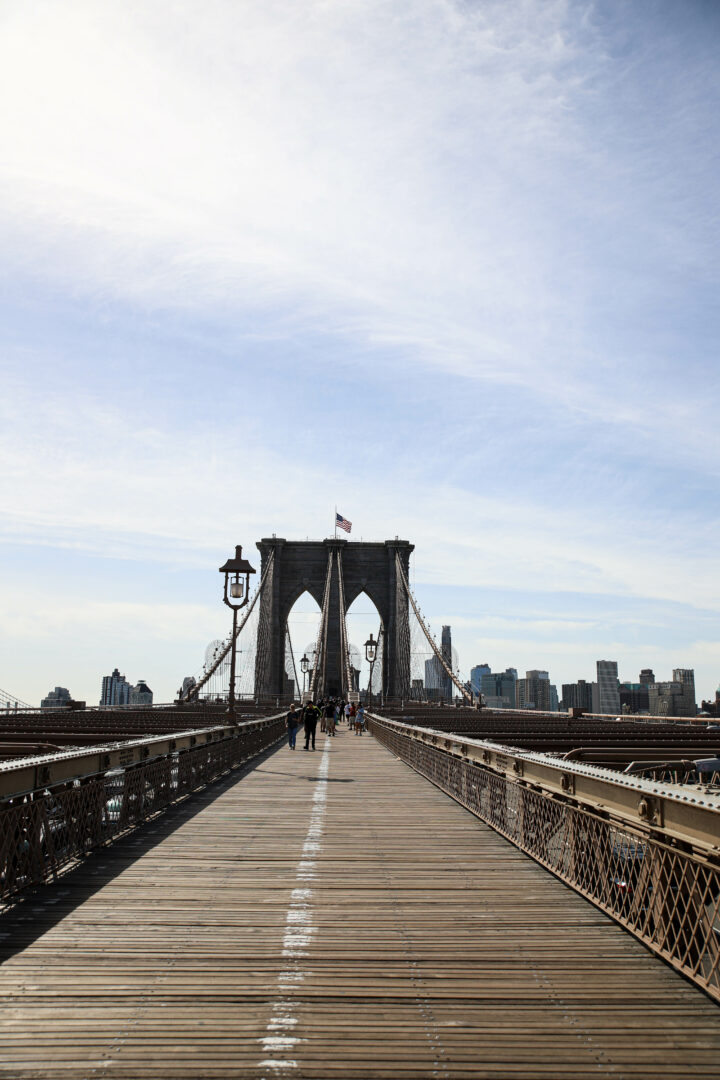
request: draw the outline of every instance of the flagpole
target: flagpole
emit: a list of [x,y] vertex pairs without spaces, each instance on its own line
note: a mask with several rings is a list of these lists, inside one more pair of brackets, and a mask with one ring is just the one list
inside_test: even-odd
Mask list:
[[334,538],[337,539],[337,508],[335,505],[335,509],[334,522],[335,522],[334,529]]

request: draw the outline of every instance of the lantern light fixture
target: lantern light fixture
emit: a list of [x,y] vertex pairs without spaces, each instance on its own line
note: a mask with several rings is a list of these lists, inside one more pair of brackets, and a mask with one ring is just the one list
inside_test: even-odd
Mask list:
[[219,572],[224,574],[224,583],[223,602],[233,610],[233,622],[231,642],[230,684],[229,689],[228,712],[233,723],[235,718],[235,688],[237,621],[237,612],[248,604],[249,596],[249,575],[256,572],[249,562],[242,557],[242,545],[236,545],[235,557],[227,560],[225,564],[219,568]]

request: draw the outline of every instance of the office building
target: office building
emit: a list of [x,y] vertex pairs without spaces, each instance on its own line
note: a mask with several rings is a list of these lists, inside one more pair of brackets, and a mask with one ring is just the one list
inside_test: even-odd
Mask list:
[[639,683],[646,686],[656,682],[654,673],[652,669],[645,668],[640,671],[639,678]]
[[598,698],[598,711],[602,714],[609,714],[616,715],[621,712],[618,675],[617,661],[598,660],[596,664],[597,670]]
[[534,669],[526,672],[526,677],[517,681],[516,700],[518,709],[533,708],[549,712],[551,708],[550,682],[548,672]]
[[571,708],[588,710],[588,712],[592,711],[593,705],[593,700],[592,691],[593,683],[588,683],[584,680],[579,680],[574,684],[562,684],[562,708],[567,711]]
[[424,663],[424,680],[425,696],[427,700],[434,701],[446,700],[443,695],[447,676],[438,657],[433,655]]
[[648,686],[649,702],[649,711],[651,715],[663,716],[692,717],[696,715],[697,711],[695,698],[694,675],[694,669],[674,669],[672,681],[657,682]]
[[68,690],[63,687],[56,686],[53,690],[50,691],[46,697],[42,699],[40,708],[58,708],[67,707],[73,699]]
[[135,686],[131,687],[129,694],[129,705],[152,705],[153,699],[153,693],[145,681],[141,679]]
[[491,672],[491,667],[487,664],[479,664],[470,669],[470,679],[472,691],[476,696],[482,692],[481,680],[484,675],[489,675]]
[[687,669],[677,668],[673,670],[673,681],[680,683],[683,687],[683,700],[686,711],[679,715],[687,715],[694,716],[697,710],[695,690],[694,669]]
[[102,690],[100,702],[100,706],[120,706],[129,704],[131,687],[124,675],[119,674],[119,669],[115,668],[111,675],[103,677],[102,684]]
[[649,693],[647,684],[639,683],[621,682],[619,688],[621,709],[623,713],[635,714],[646,713],[649,711]]
[[423,679],[412,679],[411,686],[411,699],[419,701],[423,700],[425,697]]
[[480,689],[486,707],[515,708],[517,676],[514,669],[507,669],[502,673],[493,673],[489,670],[481,676]]

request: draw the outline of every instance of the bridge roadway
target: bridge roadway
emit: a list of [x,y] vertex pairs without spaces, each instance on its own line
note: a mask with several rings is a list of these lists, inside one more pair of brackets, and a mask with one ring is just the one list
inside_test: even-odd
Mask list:
[[333,741],[319,734],[316,753],[283,748],[180,805],[136,833],[88,857],[79,867],[0,918],[2,1017],[0,1075],[16,1078],[324,1078],[453,1078],[720,1077],[720,1017],[714,1004],[616,925],[366,735],[360,739],[343,729]]

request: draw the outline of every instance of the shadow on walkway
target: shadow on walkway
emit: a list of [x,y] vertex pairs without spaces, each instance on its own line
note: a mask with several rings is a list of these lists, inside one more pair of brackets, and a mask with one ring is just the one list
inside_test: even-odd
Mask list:
[[204,809],[209,804],[285,746],[281,741],[212,783],[194,792],[113,842],[94,849],[63,870],[55,881],[43,883],[20,895],[13,904],[0,914],[0,965],[35,942],[117,876]]

